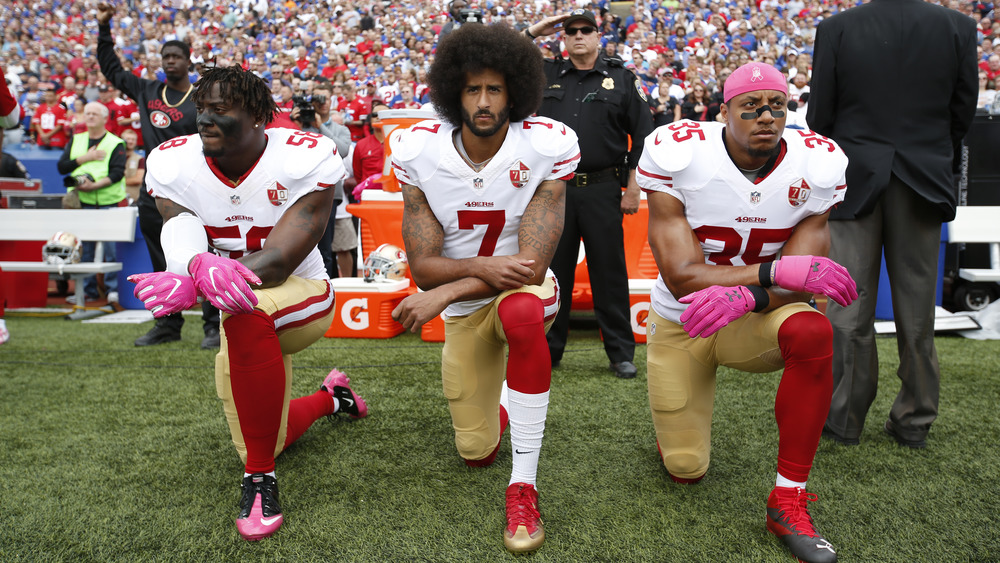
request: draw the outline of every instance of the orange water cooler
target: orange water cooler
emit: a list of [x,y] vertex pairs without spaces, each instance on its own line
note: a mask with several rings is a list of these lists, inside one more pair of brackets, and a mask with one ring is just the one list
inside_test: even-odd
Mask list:
[[367,282],[360,278],[339,278],[331,280],[336,296],[336,311],[330,327],[325,334],[326,337],[369,338],[391,338],[403,332],[403,326],[392,319],[391,313],[401,300],[411,293],[409,279],[380,282]]

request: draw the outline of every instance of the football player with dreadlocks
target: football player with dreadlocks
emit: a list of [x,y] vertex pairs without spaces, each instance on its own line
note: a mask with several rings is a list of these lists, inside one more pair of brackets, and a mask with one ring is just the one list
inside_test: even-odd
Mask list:
[[334,186],[346,173],[333,141],[319,134],[280,128],[265,129],[276,109],[265,81],[237,66],[207,69],[198,83],[194,96],[199,134],[177,137],[158,146],[147,160],[147,187],[164,219],[162,239],[168,271],[129,277],[137,284],[135,294],[156,317],[190,308],[200,295],[222,310],[222,346],[216,358],[216,384],[236,448],[245,465],[237,528],[243,539],[256,540],[272,535],[283,522],[275,473],[275,457],[290,445],[317,419],[340,411],[358,419],[367,415],[367,404],[350,388],[347,376],[334,369],[317,392],[291,401],[291,355],[309,346],[326,332],[334,313],[334,293],[317,247],[330,215]]

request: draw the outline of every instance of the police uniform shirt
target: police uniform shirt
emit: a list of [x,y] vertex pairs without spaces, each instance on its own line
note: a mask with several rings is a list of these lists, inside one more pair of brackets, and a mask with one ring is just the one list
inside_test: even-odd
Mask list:
[[[538,114],[564,123],[578,133],[581,152],[580,172],[586,173],[599,171],[621,165],[627,153],[630,167],[634,169],[641,153],[644,139],[653,129],[648,99],[637,77],[623,65],[620,59],[599,56],[592,70],[576,70],[570,60],[545,60],[544,68],[547,84]],[[628,149],[628,135],[633,139],[632,150]]]

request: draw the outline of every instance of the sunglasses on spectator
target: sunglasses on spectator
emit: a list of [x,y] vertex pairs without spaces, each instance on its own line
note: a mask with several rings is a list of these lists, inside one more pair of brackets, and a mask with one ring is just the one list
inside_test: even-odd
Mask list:
[[592,26],[582,26],[584,27],[570,28],[566,28],[565,33],[569,36],[574,36],[581,32],[584,35],[589,35],[595,32],[596,28]]

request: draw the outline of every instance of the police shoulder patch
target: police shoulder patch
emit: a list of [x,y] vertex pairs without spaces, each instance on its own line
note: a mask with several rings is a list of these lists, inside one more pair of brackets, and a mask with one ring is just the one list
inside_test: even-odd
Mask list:
[[647,96],[641,84],[641,81],[636,77],[634,84],[637,91],[640,97],[644,102],[648,102]]

